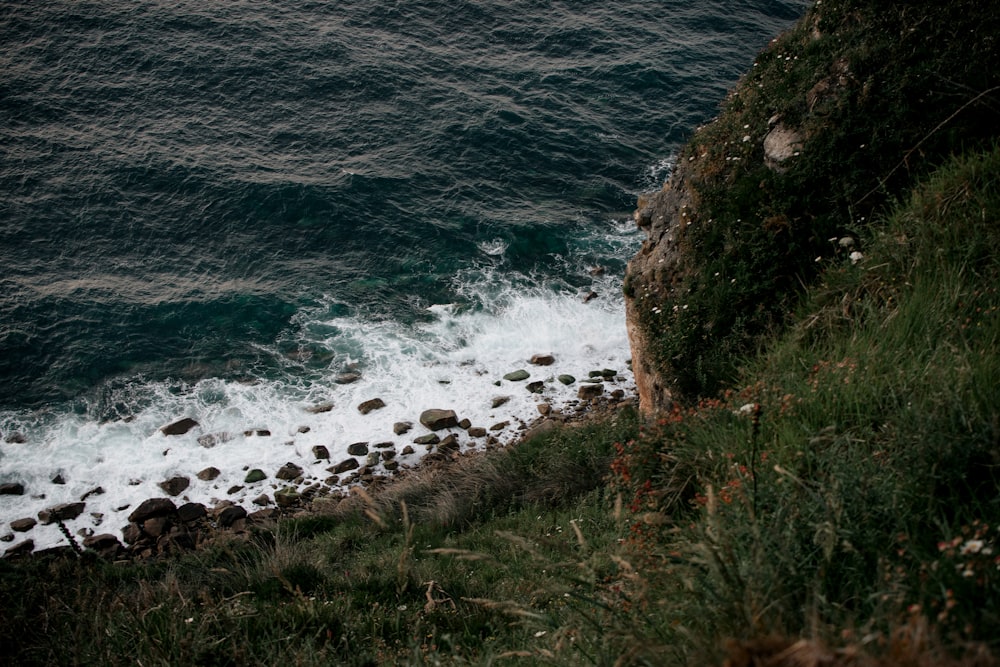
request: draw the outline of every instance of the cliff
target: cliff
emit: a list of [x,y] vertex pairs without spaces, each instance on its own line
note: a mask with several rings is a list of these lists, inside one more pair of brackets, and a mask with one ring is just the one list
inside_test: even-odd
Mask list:
[[727,98],[718,117],[696,131],[677,156],[677,166],[662,190],[640,199],[634,218],[649,237],[627,269],[624,285],[627,320],[642,410],[649,412],[717,393],[732,385],[742,363],[770,336],[795,321],[800,295],[830,268],[856,260],[882,211],[925,174],[955,153],[992,144],[1000,116],[1000,15],[987,2],[873,2],[869,0],[824,0],[813,5],[793,29],[771,42]]

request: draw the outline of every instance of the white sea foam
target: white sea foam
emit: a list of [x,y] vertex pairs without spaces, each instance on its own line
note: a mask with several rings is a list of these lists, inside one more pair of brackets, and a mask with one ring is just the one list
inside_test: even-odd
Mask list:
[[[134,418],[101,423],[83,409],[0,415],[0,429],[6,434],[23,433],[26,443],[0,443],[0,482],[23,482],[26,494],[0,496],[1,535],[10,535],[9,523],[60,503],[73,502],[100,486],[105,493],[88,496],[84,515],[67,523],[70,530],[119,534],[129,514],[143,499],[165,495],[156,484],[175,475],[190,478],[190,487],[174,501],[214,502],[228,498],[253,510],[252,500],[286,485],[273,476],[288,461],[303,467],[306,486],[329,478],[328,467],[348,458],[348,444],[393,442],[397,452],[412,444],[417,453],[398,457],[402,467],[414,466],[426,450],[412,439],[428,432],[417,419],[428,408],[452,409],[476,426],[510,425],[490,433],[506,444],[518,437],[524,426],[537,418],[540,402],[571,411],[580,382],[592,370],[614,368],[620,378],[607,388],[633,392],[619,276],[614,271],[591,278],[585,286],[542,284],[486,265],[456,277],[456,293],[463,303],[432,305],[429,321],[410,325],[354,315],[332,318],[326,308],[300,313],[298,330],[311,348],[327,349],[334,355],[328,369],[305,376],[291,367],[284,376],[245,383],[209,378],[192,385],[133,382],[115,398],[130,404]],[[611,226],[589,247],[621,258],[634,251],[638,238],[627,223]],[[23,536],[33,538],[37,550],[65,542],[54,526],[37,526]],[[164,436],[159,428],[183,417],[195,418],[199,425],[184,435]],[[386,406],[363,416],[356,406],[377,396]],[[485,442],[455,428],[463,449],[481,447]],[[502,380],[503,374],[523,368],[532,374],[524,383]],[[533,354],[552,354],[556,361],[552,366],[533,366],[528,362]],[[253,484],[243,483],[248,469],[261,468],[269,479]],[[362,376],[350,385],[335,382],[349,365]],[[214,481],[200,481],[195,474],[212,465],[222,472]],[[394,422],[413,421],[413,430],[400,437],[393,433]],[[329,449],[331,461],[315,459],[312,449],[319,444]],[[545,383],[541,394],[529,393],[525,384],[539,379]],[[199,437],[215,433],[217,443],[209,448],[198,443]],[[562,260],[578,275],[586,275],[589,267]],[[579,379],[567,387],[555,379],[562,373]],[[496,396],[511,397],[501,407],[491,408]],[[330,411],[312,412],[310,408],[332,402]],[[584,303],[583,295],[592,291],[599,296]],[[66,484],[51,482],[59,474]]]

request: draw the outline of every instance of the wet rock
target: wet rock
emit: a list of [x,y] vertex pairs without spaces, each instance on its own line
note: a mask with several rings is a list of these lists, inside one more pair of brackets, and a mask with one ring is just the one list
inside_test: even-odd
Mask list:
[[334,408],[334,404],[331,402],[326,402],[315,405],[306,408],[306,411],[313,414],[319,414],[329,412]]
[[503,430],[510,425],[510,421],[504,421],[495,424],[490,427],[490,431],[498,431]]
[[366,462],[366,466],[371,467],[376,466],[379,462],[381,458],[381,453],[378,451],[373,451],[367,455]]
[[452,410],[442,409],[428,409],[421,413],[419,419],[420,423],[430,430],[434,431],[454,427],[458,425],[458,421],[456,413]]
[[300,500],[300,494],[292,487],[285,487],[275,492],[274,499],[277,505],[282,508],[287,508],[296,505]]
[[310,432],[312,428],[306,425],[298,426],[297,433],[301,434],[305,434]]
[[34,542],[32,539],[28,539],[5,550],[4,558],[11,557],[23,556],[30,554],[34,551]]
[[158,516],[149,518],[142,522],[142,532],[147,535],[155,539],[164,534],[170,528],[171,523],[168,517],[162,516]]
[[394,434],[398,435],[402,435],[408,432],[412,427],[412,422],[407,421],[405,422],[396,422],[393,426],[393,430]]
[[238,520],[246,518],[247,514],[246,510],[239,506],[230,506],[225,508],[218,514],[217,519],[219,526],[225,528],[231,528]]
[[263,494],[251,500],[253,504],[258,506],[265,507],[271,504],[271,499],[267,494]]
[[586,384],[581,386],[578,391],[578,398],[582,400],[590,400],[598,397],[602,395],[604,391],[603,384]]
[[487,433],[486,429],[482,427],[470,427],[467,431],[468,435],[473,438],[477,438],[486,437]]
[[83,541],[83,547],[96,552],[103,557],[108,558],[112,558],[117,555],[123,547],[120,541],[112,534],[105,533],[88,536]]
[[159,487],[166,493],[171,496],[176,496],[180,494],[189,487],[190,483],[189,478],[182,476],[175,476],[158,484]]
[[380,453],[382,459],[386,461],[394,459],[396,456],[396,451],[391,449],[386,450],[382,450]]
[[543,416],[548,416],[551,412],[551,405],[547,403],[541,403],[537,405],[538,412]]
[[464,430],[468,430],[471,426],[471,422],[468,418],[464,418],[458,422],[458,427]]
[[14,482],[9,482],[7,483],[0,484],[0,495],[23,495],[25,490],[22,483]]
[[248,429],[243,432],[244,437],[268,437],[272,435],[271,430],[264,428],[258,429]]
[[167,516],[176,513],[176,505],[170,500],[166,498],[152,498],[144,501],[129,515],[128,520],[134,523],[141,523],[147,519],[156,516]]
[[514,382],[526,380],[531,375],[528,371],[521,369],[518,370],[508,373],[502,377],[504,378],[502,379]]
[[93,496],[100,495],[104,495],[105,491],[102,486],[98,486],[91,489],[86,492],[81,496],[80,500],[85,501],[89,498]]
[[353,383],[360,379],[361,375],[355,372],[347,372],[341,374],[336,377],[334,381],[338,384],[344,385]]
[[583,299],[583,303],[588,303],[599,296],[597,292],[591,291],[585,295]]
[[357,442],[349,445],[347,449],[347,453],[351,456],[366,456],[369,450],[367,442]]
[[227,488],[227,495],[233,495],[238,493],[245,488],[243,485],[235,485]]
[[384,469],[391,472],[397,470],[399,467],[399,462],[395,460],[391,460],[389,461],[385,461],[383,464]]
[[65,485],[66,483],[65,479],[62,474],[57,474],[51,479],[51,483],[55,485]]
[[369,400],[365,401],[358,405],[358,409],[361,414],[366,415],[375,410],[381,409],[386,406],[385,402],[380,398],[374,398]]
[[415,453],[415,449],[409,445],[407,445],[402,448],[400,455],[405,456],[411,455]]
[[534,381],[526,385],[527,390],[532,393],[541,393],[544,389],[544,381]]
[[198,426],[198,422],[191,418],[184,418],[162,427],[161,427],[160,431],[167,436],[181,435],[185,434],[193,428]]
[[10,528],[16,532],[26,532],[32,529],[37,523],[36,519],[29,517],[25,518],[19,519],[10,522]]
[[348,458],[334,466],[329,470],[333,473],[338,475],[358,468],[360,465],[357,459],[353,458]]
[[437,448],[438,452],[445,453],[449,453],[458,452],[460,448],[458,437],[454,434],[450,434],[439,443]]
[[552,365],[555,361],[554,355],[549,354],[536,354],[531,357],[530,362],[531,364],[541,366],[545,366]]
[[299,466],[291,462],[286,462],[277,472],[275,475],[276,478],[288,481],[294,480],[303,475],[303,469]]
[[396,443],[389,441],[382,442],[376,443],[372,446],[379,449],[393,448]]
[[198,444],[206,448],[211,448],[215,446],[229,441],[233,439],[232,433],[224,432],[217,432],[219,433],[207,434],[198,437],[197,440]]
[[209,467],[204,469],[197,473],[197,479],[204,481],[211,481],[217,478],[221,473],[219,469],[215,467]]
[[267,478],[266,474],[260,469],[255,468],[248,472],[244,479],[244,483],[250,484],[262,481]]
[[317,445],[312,447],[312,452],[315,459],[324,460],[330,460],[330,455],[329,451],[327,447],[322,445]]
[[601,276],[605,274],[606,268],[603,266],[598,265],[591,268],[588,275],[595,276]]
[[441,441],[440,437],[433,433],[427,434],[417,437],[412,441],[416,444],[425,445],[433,445],[437,444]]
[[184,504],[177,508],[177,516],[180,521],[186,523],[197,521],[207,516],[207,509],[203,504],[195,502],[190,502]]
[[85,510],[85,503],[80,502],[74,503],[63,503],[43,510],[38,513],[38,518],[42,525],[46,525],[58,521],[68,521],[76,518]]
[[576,382],[576,378],[574,376],[567,374],[560,374],[557,378],[558,381],[564,385],[570,385]]
[[618,401],[622,400],[625,396],[625,391],[621,389],[617,389],[611,392],[611,398]]
[[142,537],[142,531],[140,526],[135,523],[130,523],[122,529],[123,540],[127,544],[131,545],[137,543]]
[[509,396],[494,396],[491,402],[491,407],[494,409],[499,407],[505,404],[510,401],[511,397]]
[[14,432],[6,436],[5,442],[9,444],[23,444],[27,442],[27,438],[23,434],[18,432]]

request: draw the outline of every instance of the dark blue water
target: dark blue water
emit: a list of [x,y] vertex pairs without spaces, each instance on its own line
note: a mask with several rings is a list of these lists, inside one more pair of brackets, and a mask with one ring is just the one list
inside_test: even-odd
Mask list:
[[[772,36],[802,12],[804,2],[787,0],[628,1],[376,2],[32,1],[0,3],[0,408],[42,408],[130,378],[252,378],[274,372],[282,354],[328,365],[334,352],[302,349],[302,312],[418,322],[431,304],[462,301],[453,276],[482,262],[510,274],[577,287],[585,284],[588,262],[619,270],[623,261],[599,243],[612,219],[626,217],[638,191],[657,186],[667,157],[695,126],[712,116],[725,91]],[[554,258],[578,257],[579,274]]]

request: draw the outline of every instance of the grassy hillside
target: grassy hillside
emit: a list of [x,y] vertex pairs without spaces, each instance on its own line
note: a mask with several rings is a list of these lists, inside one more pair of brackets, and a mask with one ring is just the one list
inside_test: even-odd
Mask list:
[[[973,85],[932,69],[934,105],[915,99],[906,114],[850,118],[870,142],[911,132],[904,151],[876,156],[879,205],[866,208],[864,225],[849,202],[868,193],[874,167],[834,146],[824,152],[828,176],[800,182],[791,170],[769,182],[781,193],[808,186],[808,222],[796,214],[786,238],[817,224],[827,248],[789,300],[761,291],[750,314],[780,313],[780,327],[761,319],[750,344],[729,347],[723,364],[700,366],[701,387],[726,386],[720,394],[695,389],[687,402],[647,420],[628,408],[542,433],[506,450],[426,469],[373,497],[360,493],[324,513],[258,528],[195,553],[149,562],[107,562],[95,557],[52,556],[0,560],[0,656],[8,664],[277,665],[379,664],[572,665],[997,665],[1000,646],[1000,149],[984,122],[995,113],[986,80]],[[867,3],[824,1],[826,20],[889,31],[875,43],[842,39],[858,54],[842,104],[855,104],[865,85],[904,86],[876,71],[888,48],[926,56],[933,45],[913,36],[969,27],[970,3],[888,3],[885,17]],[[758,176],[721,172],[703,206],[760,206]],[[811,33],[809,18],[801,30],[776,42],[758,67],[796,67],[788,49]],[[706,140],[738,118],[724,113],[716,129],[704,129],[682,155],[718,149]],[[979,114],[977,137],[949,131],[955,112]],[[965,36],[956,32],[951,42],[937,42],[945,59]],[[729,100],[736,113],[750,113],[755,102]],[[761,278],[750,263],[740,265],[748,282]],[[900,33],[893,17],[906,19],[915,31]],[[820,48],[812,37],[795,48]]]

